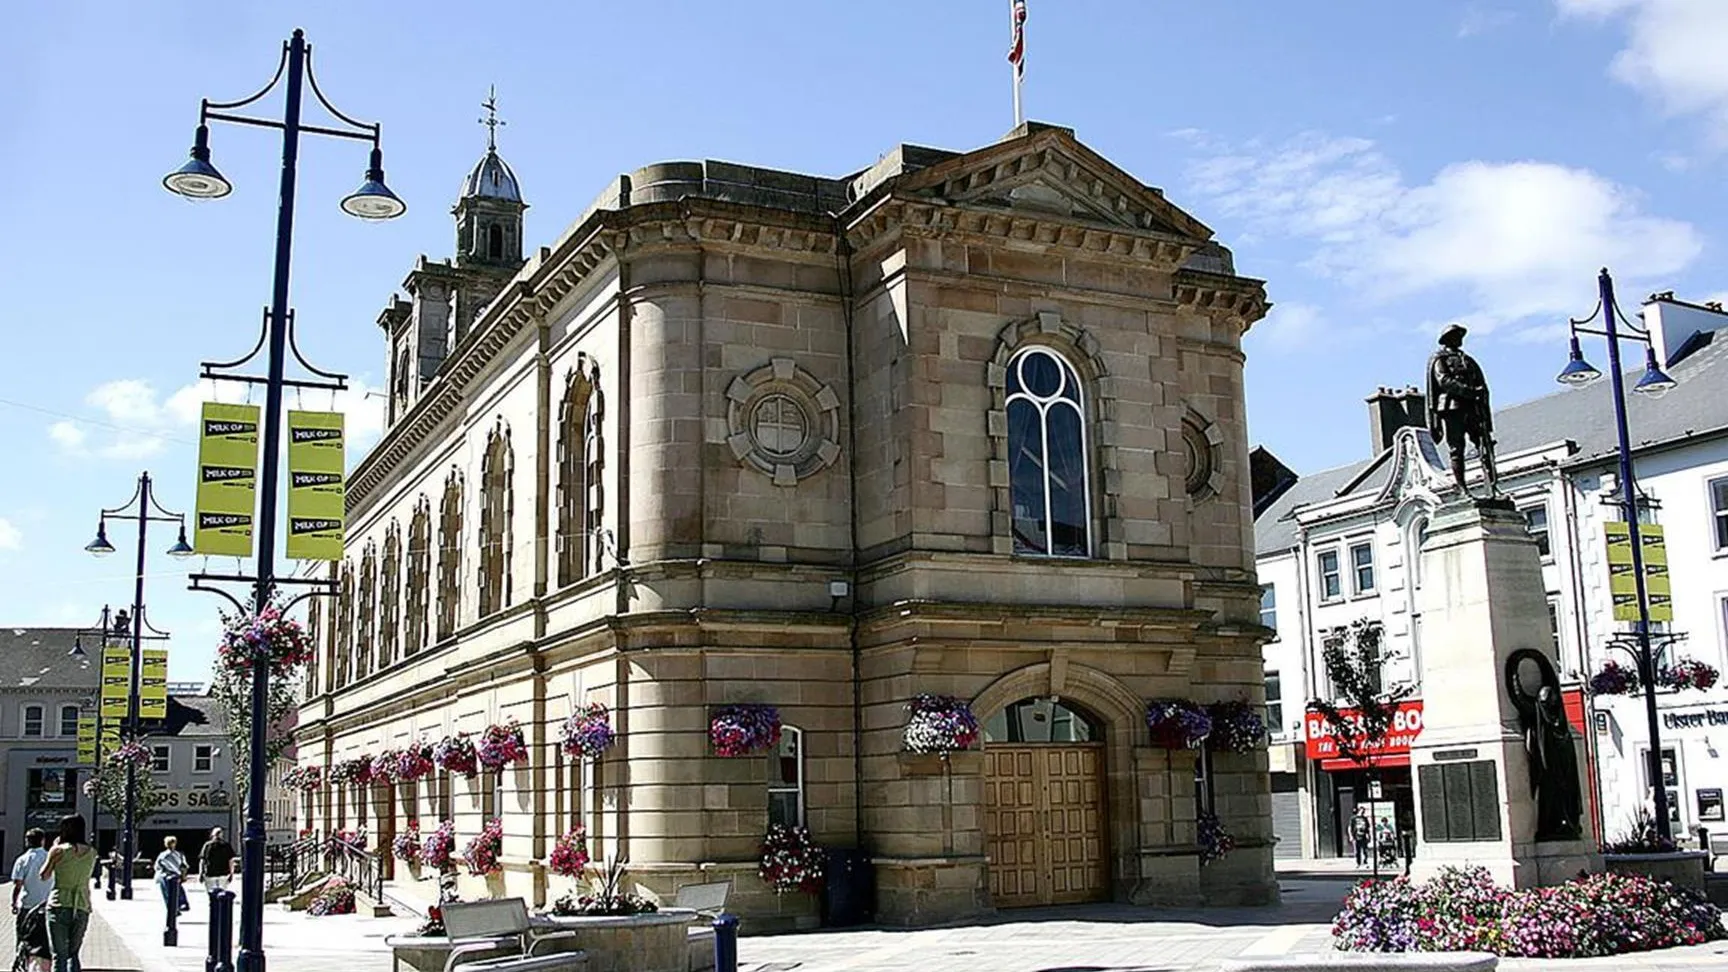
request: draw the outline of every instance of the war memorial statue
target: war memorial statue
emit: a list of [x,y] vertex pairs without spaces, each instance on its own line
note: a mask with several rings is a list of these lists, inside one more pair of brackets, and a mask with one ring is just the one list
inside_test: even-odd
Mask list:
[[1488,387],[1480,365],[1461,348],[1468,329],[1458,324],[1451,324],[1439,336],[1439,347],[1429,359],[1427,378],[1427,401],[1429,429],[1437,444],[1443,443],[1449,448],[1453,473],[1460,490],[1471,496],[1466,480],[1465,449],[1467,440],[1476,446],[1489,499],[1498,496],[1498,484],[1493,452],[1492,419]]

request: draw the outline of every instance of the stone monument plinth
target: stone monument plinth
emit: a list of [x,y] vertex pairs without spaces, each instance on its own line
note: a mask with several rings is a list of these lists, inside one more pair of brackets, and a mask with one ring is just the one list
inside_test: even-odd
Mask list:
[[[1523,515],[1507,501],[1461,497],[1442,506],[1432,517],[1420,552],[1422,619],[1419,662],[1424,698],[1424,729],[1412,747],[1411,759],[1418,823],[1418,843],[1411,875],[1425,878],[1445,866],[1485,866],[1501,884],[1520,888],[1561,883],[1583,871],[1601,871],[1602,861],[1593,843],[1579,838],[1537,841],[1538,813],[1525,730],[1535,710],[1527,703],[1523,714],[1506,680],[1521,682],[1518,698],[1534,700],[1545,684],[1551,684],[1557,707],[1558,683],[1550,663],[1543,669],[1552,641],[1539,556]],[[1549,743],[1547,762],[1576,777],[1584,763],[1579,739],[1569,736],[1564,743]],[[1552,801],[1557,788],[1550,775],[1544,785]],[[1570,747],[1570,762],[1555,747]]]

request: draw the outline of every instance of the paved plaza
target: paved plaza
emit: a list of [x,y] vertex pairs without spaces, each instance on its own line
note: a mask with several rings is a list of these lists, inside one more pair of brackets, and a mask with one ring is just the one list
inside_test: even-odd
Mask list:
[[[1011,911],[984,923],[912,930],[848,929],[769,937],[746,937],[740,941],[740,972],[1205,972],[1229,958],[1294,956],[1329,951],[1330,921],[1350,883],[1343,875],[1285,874],[1283,900],[1277,907],[1177,910],[1104,905]],[[161,945],[163,912],[153,884],[141,883],[134,902],[97,900],[84,952],[85,972],[202,972],[208,926],[206,898],[195,885],[189,897],[194,909],[180,920],[180,946],[171,949]],[[417,918],[311,917],[271,906],[265,910],[267,957],[271,972],[391,972],[391,958],[383,938],[415,927]],[[1681,972],[1728,968],[1728,942],[1597,960],[1503,960],[1500,967],[1510,971],[1543,970]],[[10,922],[3,922],[0,939],[5,955],[13,954]]]

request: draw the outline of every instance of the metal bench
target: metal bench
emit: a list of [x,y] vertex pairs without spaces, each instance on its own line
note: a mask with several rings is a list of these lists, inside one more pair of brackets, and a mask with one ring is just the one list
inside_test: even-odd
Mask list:
[[714,967],[714,932],[709,922],[723,911],[732,886],[730,882],[687,885],[679,889],[672,907],[692,910],[697,913],[699,923],[693,923],[687,933],[691,972],[703,972]]
[[[525,902],[519,898],[474,902],[448,902],[441,910],[452,948],[444,966],[444,972],[570,972],[586,968],[586,956],[581,950],[541,953],[541,947],[550,943],[575,939],[575,931],[539,931],[531,924]],[[464,957],[496,951],[500,943],[514,940],[519,954],[464,961]]]

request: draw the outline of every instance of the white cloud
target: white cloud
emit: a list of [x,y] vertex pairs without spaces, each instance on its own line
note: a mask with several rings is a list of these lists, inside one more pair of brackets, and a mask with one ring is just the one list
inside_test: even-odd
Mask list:
[[1276,147],[1254,142],[1237,150],[1191,138],[1211,155],[1190,167],[1193,187],[1225,215],[1242,219],[1253,239],[1294,238],[1313,244],[1307,268],[1350,287],[1370,302],[1443,292],[1463,298],[1458,313],[1477,329],[1580,310],[1596,268],[1610,265],[1629,287],[1665,280],[1692,262],[1702,250],[1701,234],[1689,223],[1644,214],[1637,194],[1587,170],[1543,162],[1459,162],[1443,168],[1428,183],[1412,185],[1371,140],[1308,133]]
[[1255,325],[1251,334],[1264,340],[1272,347],[1280,349],[1290,349],[1302,344],[1314,336],[1322,322],[1320,308],[1310,304],[1290,302],[1274,304],[1265,319]]
[[76,422],[69,420],[60,420],[49,426],[48,433],[51,440],[66,453],[80,454],[84,452],[87,434]]
[[1627,44],[1615,57],[1608,71],[1617,80],[1643,92],[1671,116],[1702,115],[1709,121],[1711,141],[1728,146],[1728,58],[1722,55],[1723,42],[1728,36],[1728,4],[1718,0],[1555,0],[1562,16],[1602,20],[1626,16]]
[[0,551],[14,551],[21,550],[23,546],[23,537],[21,531],[8,519],[0,518]]
[[1517,18],[1514,11],[1495,8],[1482,3],[1471,3],[1466,8],[1458,30],[1458,38],[1467,38],[1487,33],[1509,25]]

